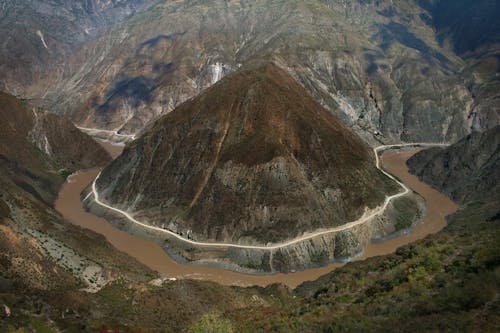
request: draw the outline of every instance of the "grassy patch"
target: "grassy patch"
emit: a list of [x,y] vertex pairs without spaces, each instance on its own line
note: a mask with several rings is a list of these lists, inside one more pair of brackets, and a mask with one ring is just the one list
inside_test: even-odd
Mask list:
[[395,221],[395,225],[396,232],[411,227],[412,223],[421,217],[421,213],[417,203],[413,200],[407,197],[403,197],[394,201],[393,205],[396,212]]
[[191,331],[195,333],[231,333],[236,332],[234,327],[231,321],[225,318],[219,313],[211,312],[204,315],[196,322],[192,326]]
[[74,171],[69,169],[63,169],[59,170],[59,172],[60,175],[63,179],[67,179]]

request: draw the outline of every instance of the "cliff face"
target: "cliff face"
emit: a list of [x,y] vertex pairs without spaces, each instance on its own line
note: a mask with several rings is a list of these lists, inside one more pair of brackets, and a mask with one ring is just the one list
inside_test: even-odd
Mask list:
[[126,209],[134,210],[151,223],[171,229],[194,238],[227,241],[244,241],[273,242],[297,236],[306,231],[324,227],[336,226],[356,219],[368,208],[373,208],[381,203],[388,192],[396,192],[398,188],[375,168],[372,151],[340,121],[325,110],[306,93],[304,89],[282,70],[274,65],[264,65],[256,68],[247,69],[231,75],[193,100],[187,102],[159,120],[137,140],[129,144],[122,155],[103,171],[96,185],[105,199]]
[[482,133],[475,132],[446,149],[435,148],[423,151],[409,159],[408,164],[412,173],[416,174],[419,178],[451,196],[456,201],[462,203],[468,203],[475,200],[500,201],[500,165],[500,125]]

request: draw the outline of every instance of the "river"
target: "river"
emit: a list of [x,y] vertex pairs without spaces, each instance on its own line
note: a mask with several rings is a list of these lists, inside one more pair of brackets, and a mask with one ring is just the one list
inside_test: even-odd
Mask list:
[[[293,288],[305,281],[314,280],[338,267],[343,264],[331,264],[325,267],[309,269],[292,273],[284,274],[251,275],[239,273],[218,268],[183,264],[179,264],[166,254],[159,245],[154,242],[137,237],[122,231],[114,227],[103,218],[96,216],[85,211],[80,200],[80,194],[84,188],[92,182],[99,172],[98,168],[75,173],[63,186],[54,207],[70,222],[103,235],[117,249],[126,253],[151,269],[158,272],[165,277],[169,277],[208,280],[227,285],[250,286],[254,285],[265,286],[274,283],[282,283]],[[409,234],[390,239],[383,242],[369,244],[363,253],[357,260],[392,253],[399,247],[439,231],[446,225],[445,217],[458,209],[457,205],[446,196],[420,181],[414,176],[409,173],[405,161],[418,150],[413,150],[389,151],[382,154],[381,161],[384,169],[398,177],[410,188],[421,195],[425,199],[427,206],[427,214],[423,222],[415,227]],[[119,155],[123,147],[100,141],[114,158]]]

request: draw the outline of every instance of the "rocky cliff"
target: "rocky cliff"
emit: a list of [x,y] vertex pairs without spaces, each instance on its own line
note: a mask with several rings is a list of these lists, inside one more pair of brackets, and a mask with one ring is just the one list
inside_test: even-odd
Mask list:
[[462,203],[469,203],[476,200],[483,201],[495,200],[500,202],[500,160],[500,125],[482,133],[475,132],[446,149],[434,148],[420,152],[407,161],[412,173],[416,174],[419,178],[451,196],[456,201]]
[[104,199],[121,208],[135,212],[137,217],[194,239],[265,244],[295,237],[307,231],[341,225],[358,218],[368,209],[376,207],[382,203],[386,194],[398,191],[398,187],[374,167],[373,152],[339,120],[325,110],[297,83],[284,71],[271,64],[242,70],[229,76],[196,98],[181,105],[176,110],[161,118],[138,139],[127,146],[122,155],[104,170],[96,185]]
[[106,1],[46,2],[6,1],[0,25],[6,37],[0,64],[0,87],[44,103],[50,110],[71,115],[73,121],[87,127],[101,128],[126,134],[135,133],[157,117],[170,111],[186,100],[195,96],[228,73],[256,59],[272,59],[283,64],[318,101],[369,140],[388,141],[455,141],[469,133],[470,129],[484,130],[500,122],[498,104],[498,22],[498,4],[491,1],[383,1],[308,0],[304,1],[263,0],[255,1],[157,1]]

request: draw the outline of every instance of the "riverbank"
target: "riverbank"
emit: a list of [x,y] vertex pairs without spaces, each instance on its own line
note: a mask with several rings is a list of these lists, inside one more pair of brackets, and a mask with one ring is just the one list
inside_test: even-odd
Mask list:
[[[337,263],[322,267],[287,274],[257,275],[249,275],[212,267],[179,264],[169,257],[158,244],[129,234],[114,227],[105,220],[89,213],[83,209],[80,200],[80,193],[98,174],[97,169],[78,173],[72,178],[72,182],[64,185],[56,204],[56,209],[60,211],[66,219],[74,223],[104,235],[110,243],[120,250],[132,256],[142,263],[166,277],[200,279],[209,280],[228,285],[238,285],[243,286],[256,285],[265,286],[272,283],[281,283],[294,287],[305,281],[313,280],[341,265]],[[415,227],[416,232],[379,243],[368,245],[359,258],[365,258],[382,254],[394,252],[399,246],[424,237],[428,234],[438,231],[445,225],[444,217],[450,213],[456,206],[446,196],[415,180],[410,178],[405,162],[415,151],[405,151],[401,153],[396,151],[391,151],[382,154],[382,163],[385,169],[403,181],[413,190],[421,194],[428,204],[428,214],[422,223]],[[441,203],[431,205],[428,203]]]

